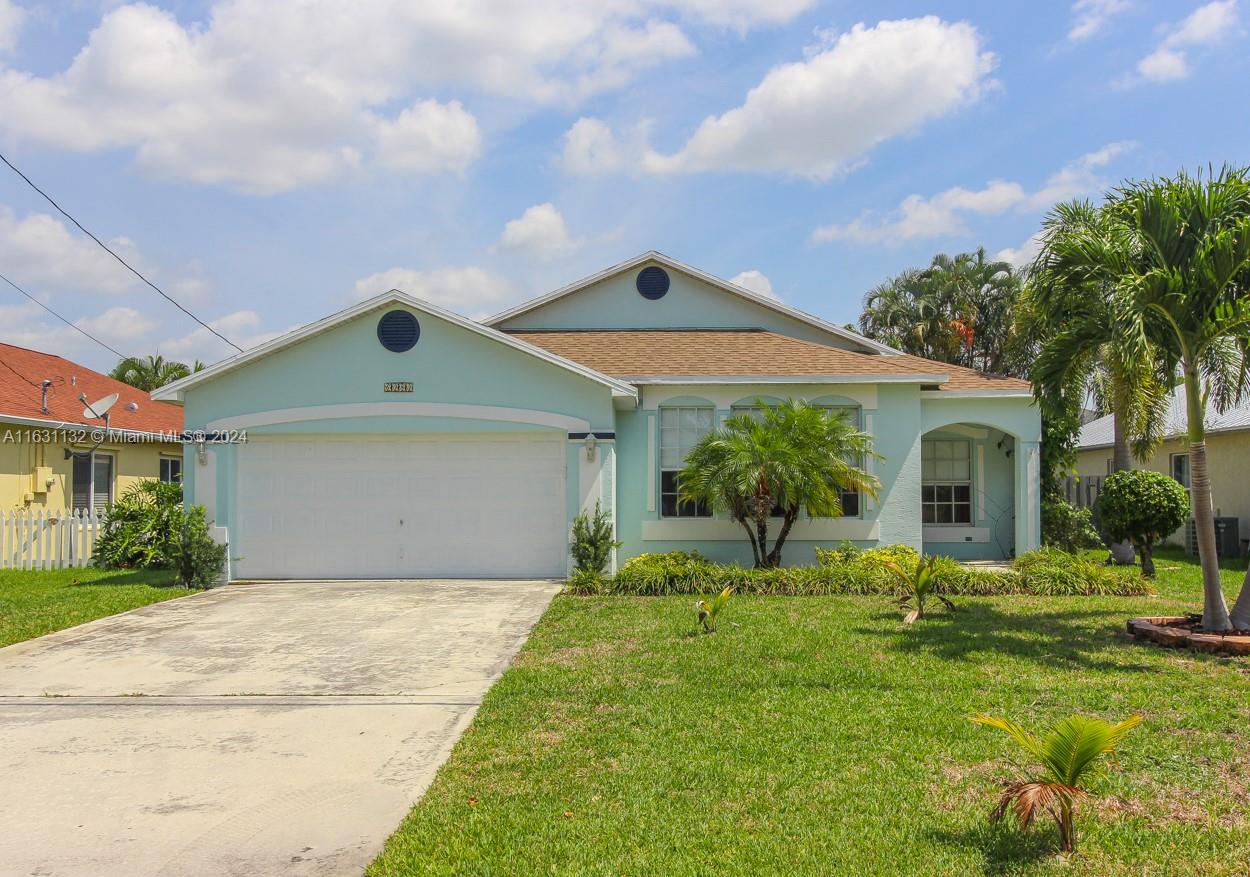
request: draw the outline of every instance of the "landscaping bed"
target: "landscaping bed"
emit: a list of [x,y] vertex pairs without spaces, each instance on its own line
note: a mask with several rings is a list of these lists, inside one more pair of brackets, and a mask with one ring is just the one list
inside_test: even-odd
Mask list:
[[1202,630],[1200,615],[1191,614],[1183,616],[1161,616],[1130,619],[1127,624],[1128,632],[1136,638],[1151,641],[1161,645],[1180,648],[1190,648],[1201,651],[1233,656],[1250,656],[1250,631],[1211,632]]
[[[574,594],[610,594],[644,596],[709,593],[731,586],[735,593],[784,596],[891,595],[897,592],[898,580],[884,564],[894,562],[913,569],[920,558],[909,546],[896,545],[860,551],[852,547],[817,550],[819,565],[758,569],[713,563],[697,553],[676,551],[663,554],[644,554],[627,561],[614,577],[573,576],[567,589]],[[944,595],[981,596],[1031,595],[1042,596],[1139,596],[1151,593],[1151,586],[1135,568],[1111,568],[1095,560],[1047,548],[1018,557],[1009,569],[966,567],[945,556],[935,561],[936,592]]]

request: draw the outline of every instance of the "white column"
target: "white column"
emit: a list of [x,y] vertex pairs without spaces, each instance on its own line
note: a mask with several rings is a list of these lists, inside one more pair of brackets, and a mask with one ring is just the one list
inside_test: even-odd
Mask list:
[[1016,555],[1039,548],[1041,540],[1040,511],[1040,443],[1015,441],[1015,547]]

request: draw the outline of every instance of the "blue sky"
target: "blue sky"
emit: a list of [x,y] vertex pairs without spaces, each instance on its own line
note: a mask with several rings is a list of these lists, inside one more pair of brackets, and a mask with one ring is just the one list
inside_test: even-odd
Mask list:
[[[1057,199],[1094,196],[1116,182],[1214,163],[1247,163],[1250,14],[1237,1],[1084,0],[1042,3],[809,0],[509,0],[445,3],[238,0],[162,4],[0,0],[0,141],[3,151],[92,230],[115,244],[170,293],[245,347],[394,285],[474,317],[490,314],[651,248],[774,295],[796,307],[839,322],[855,320],[865,290],[936,253],[976,248],[1023,261],[1044,210]],[[0,168],[0,271],[122,352],[218,360],[228,349],[108,260],[5,168]],[[97,368],[114,358],[0,284],[0,340],[62,353]]]

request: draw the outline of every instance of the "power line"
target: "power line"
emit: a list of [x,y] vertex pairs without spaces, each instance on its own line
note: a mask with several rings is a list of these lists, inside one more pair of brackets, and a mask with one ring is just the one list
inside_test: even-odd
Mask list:
[[22,374],[6,361],[0,358],[0,364],[4,365],[8,370],[21,379],[25,381],[34,387],[40,387],[41,385]]
[[0,279],[65,324],[115,355],[120,359],[127,359],[127,356],[119,352],[50,308],[4,275],[0,273]]
[[144,283],[212,334],[242,354],[243,349],[202,320],[149,280],[80,223],[2,154],[0,152],[0,160],[20,177],[62,215]]

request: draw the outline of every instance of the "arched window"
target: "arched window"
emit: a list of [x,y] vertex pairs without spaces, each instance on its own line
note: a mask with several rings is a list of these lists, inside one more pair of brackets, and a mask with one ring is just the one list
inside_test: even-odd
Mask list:
[[679,474],[684,465],[686,456],[695,445],[714,428],[715,408],[711,405],[691,404],[685,405],[661,406],[660,411],[660,492],[662,517],[711,517],[711,511],[706,503],[680,502],[679,497]]

